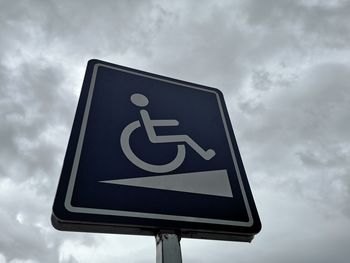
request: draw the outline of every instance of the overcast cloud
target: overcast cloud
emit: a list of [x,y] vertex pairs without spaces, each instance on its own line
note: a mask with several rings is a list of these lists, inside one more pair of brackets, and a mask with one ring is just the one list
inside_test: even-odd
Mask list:
[[350,1],[328,1],[324,0],[296,1],[259,0],[239,1],[104,1],[39,0],[21,1],[0,0],[0,263],[69,262],[155,262],[155,238],[149,237],[58,232],[50,224],[51,208],[73,120],[87,61],[93,58],[218,88],[224,93],[242,156],[263,226],[262,231],[251,244],[247,243],[182,239],[183,262],[348,262],[350,257],[350,61]]

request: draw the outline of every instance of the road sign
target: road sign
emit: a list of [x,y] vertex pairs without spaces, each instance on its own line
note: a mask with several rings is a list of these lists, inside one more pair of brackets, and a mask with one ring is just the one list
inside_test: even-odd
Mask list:
[[88,64],[53,208],[52,221],[56,229],[67,230],[152,235],[162,232],[173,232],[185,237],[249,241],[260,231],[261,225],[234,136],[222,94],[219,90],[203,86],[124,67],[97,60],[91,60]]

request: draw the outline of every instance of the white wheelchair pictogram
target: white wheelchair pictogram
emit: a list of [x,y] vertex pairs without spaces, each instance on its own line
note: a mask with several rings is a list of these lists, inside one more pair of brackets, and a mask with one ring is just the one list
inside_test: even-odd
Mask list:
[[[132,150],[130,144],[130,136],[135,130],[141,127],[140,120],[137,120],[127,125],[123,130],[120,137],[121,148],[128,160],[138,167],[146,171],[157,173],[164,173],[172,171],[178,168],[183,162],[185,158],[186,152],[185,144],[187,144],[205,160],[209,160],[215,156],[215,151],[212,149],[205,150],[200,146],[188,135],[157,135],[155,131],[155,127],[166,126],[178,126],[179,122],[176,120],[153,120],[151,119],[147,110],[143,109],[140,110],[141,120],[145,127],[148,138],[151,143],[183,143],[181,144],[177,144],[177,153],[174,159],[168,163],[164,164],[151,164],[144,161],[137,156]],[[131,102],[135,105],[142,108],[147,106],[150,103],[147,97],[138,93],[131,95]]]

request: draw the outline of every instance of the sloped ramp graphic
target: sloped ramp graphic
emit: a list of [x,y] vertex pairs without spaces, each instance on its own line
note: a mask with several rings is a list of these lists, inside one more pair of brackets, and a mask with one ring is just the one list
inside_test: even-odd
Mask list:
[[99,181],[101,183],[114,184],[149,188],[182,192],[227,197],[233,197],[228,177],[227,170],[215,170],[211,171],[207,171],[166,175],[158,176],[138,177],[134,178]]

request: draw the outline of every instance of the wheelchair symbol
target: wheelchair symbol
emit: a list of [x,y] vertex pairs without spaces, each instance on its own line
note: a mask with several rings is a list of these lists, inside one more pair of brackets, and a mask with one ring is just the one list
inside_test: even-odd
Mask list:
[[[160,136],[156,134],[154,127],[165,126],[178,126],[179,122],[176,120],[153,120],[151,119],[147,110],[141,108],[140,112],[142,121],[146,130],[147,135],[151,143],[172,143],[177,142],[183,144],[177,144],[177,155],[171,162],[159,165],[151,164],[144,161],[134,154],[130,146],[130,136],[135,130],[141,127],[140,121],[138,120],[131,123],[124,128],[121,134],[120,141],[122,150],[128,160],[138,167],[144,170],[155,173],[164,173],[172,171],[178,168],[184,161],[186,153],[185,142],[204,159],[209,160],[215,156],[215,151],[211,149],[205,150],[198,145],[192,138],[187,135],[162,135]],[[130,98],[132,103],[137,106],[142,108],[148,105],[149,101],[147,97],[141,94],[135,93]]]

